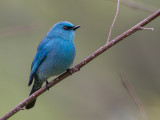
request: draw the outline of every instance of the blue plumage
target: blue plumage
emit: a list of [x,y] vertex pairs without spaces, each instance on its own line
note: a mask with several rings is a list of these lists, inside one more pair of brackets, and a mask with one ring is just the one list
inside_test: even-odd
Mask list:
[[[34,79],[34,82],[30,95],[39,89],[40,89],[44,81],[45,82],[49,78],[52,76],[61,74],[71,66],[74,60],[75,56],[75,47],[73,41],[75,34],[75,30],[81,26],[75,26],[72,24],[66,21],[63,22],[60,22],[54,25],[50,30],[45,37],[40,43],[37,49],[37,52],[31,66],[31,69],[29,83],[28,85],[30,86]],[[35,104],[36,100],[34,100],[26,106],[26,109],[28,109],[32,108]]]

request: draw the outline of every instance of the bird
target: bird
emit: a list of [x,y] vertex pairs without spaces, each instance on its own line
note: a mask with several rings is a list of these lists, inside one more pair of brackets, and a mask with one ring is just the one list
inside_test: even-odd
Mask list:
[[[36,54],[32,62],[29,80],[28,86],[30,86],[33,82],[33,86],[29,95],[29,96],[33,94],[33,93],[41,88],[44,82],[46,82],[46,87],[48,84],[48,83],[47,79],[53,76],[59,75],[69,69],[70,67],[73,63],[76,53],[74,42],[73,42],[75,34],[75,30],[76,30],[81,26],[79,25],[76,26],[71,23],[67,21],[62,21],[57,23],[49,30],[49,31],[42,41],[38,45]],[[36,99],[33,100],[24,107],[27,109],[33,108],[36,102]]]

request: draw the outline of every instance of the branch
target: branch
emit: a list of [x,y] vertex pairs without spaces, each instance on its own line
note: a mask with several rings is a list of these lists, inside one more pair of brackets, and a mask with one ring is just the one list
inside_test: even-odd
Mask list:
[[112,32],[113,27],[117,18],[119,11],[119,6],[120,0],[118,0],[117,5],[117,10],[112,24],[110,28],[109,34],[107,40],[106,44],[110,41],[110,37]]
[[123,85],[126,89],[135,102],[144,120],[148,120],[147,116],[144,109],[143,105],[140,100],[137,96],[134,90],[129,83],[124,77],[125,76],[121,74],[121,76],[120,74],[121,80]]
[[[136,25],[120,35],[100,48],[90,55],[85,59],[78,64],[74,66],[75,67],[71,68],[71,70],[66,72],[62,74],[61,75],[50,82],[49,83],[49,88],[50,88],[58,83],[71,75],[71,73],[73,74],[78,71],[81,69],[79,68],[81,68],[87,64],[95,58],[107,50],[111,47],[115,45],[122,40],[135,32],[141,29],[139,28],[142,27],[149,23],[159,16],[160,14],[160,8],[159,10],[148,17]],[[15,107],[3,116],[0,119],[1,120],[5,120],[9,118],[19,111],[30,102],[39,96],[47,90],[49,89],[45,87],[47,86],[43,86],[42,88],[37,91],[20,103]]]

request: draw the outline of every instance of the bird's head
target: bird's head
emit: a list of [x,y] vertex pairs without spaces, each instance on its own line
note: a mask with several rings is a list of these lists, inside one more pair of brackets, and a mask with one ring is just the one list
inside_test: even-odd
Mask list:
[[64,40],[73,41],[75,33],[75,30],[79,28],[80,26],[79,25],[75,26],[71,23],[66,21],[61,21],[63,22],[56,23],[51,29],[48,33],[47,35],[51,37],[53,37],[60,38]]

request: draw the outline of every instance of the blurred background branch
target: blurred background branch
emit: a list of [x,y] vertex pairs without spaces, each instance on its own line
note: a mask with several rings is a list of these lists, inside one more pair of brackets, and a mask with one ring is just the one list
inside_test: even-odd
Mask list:
[[[139,10],[151,13],[155,12],[155,11],[159,9],[157,8],[156,8],[150,5],[145,4],[147,3],[138,2],[140,1],[128,0],[120,0],[120,3],[124,5],[133,9]],[[114,0],[115,2],[117,1],[115,0]]]
[[9,27],[1,29],[0,30],[0,37],[5,37],[17,34],[21,34],[32,30],[36,28],[40,28],[43,24],[41,22],[37,22],[35,23],[24,25],[13,27]]
[[124,74],[121,73],[120,75],[122,83],[124,87],[131,97],[136,104],[138,108],[138,110],[139,110],[141,115],[143,119],[144,120],[148,120],[148,118],[143,106],[143,105],[141,101],[136,94],[136,93],[129,83],[126,79],[124,75]]

